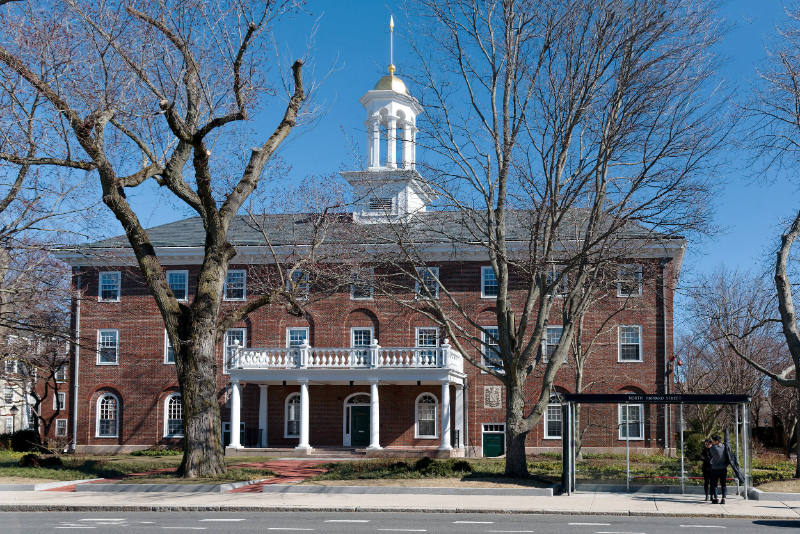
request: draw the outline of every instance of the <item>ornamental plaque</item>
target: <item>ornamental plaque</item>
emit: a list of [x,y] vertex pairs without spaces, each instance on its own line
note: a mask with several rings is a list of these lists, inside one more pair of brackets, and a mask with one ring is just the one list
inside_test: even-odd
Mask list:
[[493,409],[498,409],[502,407],[502,390],[501,386],[497,385],[493,385],[491,386],[484,386],[484,408]]

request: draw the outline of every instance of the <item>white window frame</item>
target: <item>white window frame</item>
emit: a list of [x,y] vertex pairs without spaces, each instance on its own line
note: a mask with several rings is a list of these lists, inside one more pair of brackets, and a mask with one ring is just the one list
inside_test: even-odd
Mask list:
[[[551,396],[550,401],[547,406],[545,411],[544,424],[544,428],[543,439],[556,440],[561,440],[563,436],[564,426],[563,416],[561,410],[561,404],[552,402],[554,400],[554,396]],[[550,417],[550,407],[557,407],[559,415],[559,421],[561,428],[561,435],[556,436],[550,435],[549,429]]]
[[18,360],[11,358],[6,358],[4,361],[4,369],[6,374],[18,374]]
[[[99,396],[96,402],[96,412],[95,416],[96,424],[96,431],[95,438],[119,438],[120,410],[120,402],[118,397],[114,394],[110,392],[105,392]],[[100,435],[100,404],[105,397],[111,397],[116,401],[115,408],[115,431],[113,435]]]
[[68,364],[64,363],[58,367],[54,373],[54,378],[55,382],[60,383],[65,383],[67,380],[67,376]]
[[487,266],[481,266],[481,298],[488,299],[497,299],[497,295],[486,295],[486,281],[485,274],[487,271],[492,273],[495,278],[498,288],[497,290],[499,294],[499,283],[496,278],[496,275],[491,265]]
[[[302,424],[302,400],[299,391],[288,394],[285,400],[284,421],[284,438],[290,439],[300,438],[300,427]],[[289,409],[290,401],[294,398],[300,399],[297,405],[298,407],[298,430],[297,434],[289,434]]]
[[[642,296],[643,288],[643,266],[639,264],[626,263],[618,265],[617,272],[617,297],[623,298],[636,297]],[[627,277],[632,273],[638,278],[638,291],[634,293],[624,293],[622,286],[624,281],[628,281]],[[624,272],[629,269],[629,272]]]
[[300,346],[291,346],[291,331],[295,330],[298,331],[305,331],[305,339],[307,343],[309,343],[310,337],[310,331],[309,327],[286,327],[286,348],[296,348]]
[[163,407],[164,409],[164,419],[163,438],[184,438],[183,423],[182,423],[182,433],[169,433],[169,407],[170,401],[176,397],[180,399],[181,405],[181,421],[183,409],[182,404],[182,395],[178,392],[173,392],[166,396]]
[[[362,269],[352,273],[352,280],[350,286],[350,299],[354,301],[369,301],[374,300],[374,268],[370,267],[371,268]],[[363,280],[361,277],[362,272],[363,273],[367,274],[369,285],[369,297],[355,297],[355,291],[356,284],[355,282]],[[363,287],[365,284],[358,284]]]
[[370,406],[369,402],[365,403],[355,402],[351,401],[357,397],[362,396],[370,397],[370,392],[357,392],[349,395],[345,398],[343,405],[343,446],[350,447],[352,442],[351,429],[350,427],[352,423],[352,412],[351,408],[354,406]]
[[552,346],[557,347],[558,343],[554,345],[548,344],[548,333],[550,329],[561,329],[561,335],[559,338],[559,344],[561,338],[563,335],[563,325],[548,325],[545,330],[545,334],[542,339],[541,344],[541,352],[542,356],[541,361],[546,364],[549,360],[549,356],[547,352],[547,347]]
[[[247,297],[247,269],[231,269],[227,271],[224,285],[223,294],[223,301],[245,301]],[[236,298],[228,298],[228,276],[233,273],[243,273],[242,281],[243,279],[242,297]]]
[[[96,365],[119,365],[120,334],[119,329],[97,329],[97,344]],[[107,332],[114,332],[116,336],[115,358],[114,362],[101,362],[101,344],[102,334]]]
[[[487,342],[488,335],[485,329],[497,329],[499,337],[499,327],[495,326],[483,326],[481,332],[481,339],[482,343],[481,350],[481,363],[486,367],[492,368],[497,372],[504,374],[504,368],[492,365],[487,365],[485,357]],[[486,371],[481,370],[481,373],[486,374]],[[495,345],[499,347],[499,344]]]
[[228,375],[230,372],[228,365],[228,349],[235,346],[234,344],[228,344],[228,337],[229,333],[234,331],[238,332],[242,332],[242,344],[239,346],[242,348],[247,348],[247,328],[230,328],[225,331],[225,334],[223,340],[223,374]]
[[[642,325],[618,325],[618,363],[643,363],[642,331]],[[622,328],[638,328],[638,350],[639,358],[634,360],[632,359],[621,359],[622,347]]]
[[[375,338],[374,327],[372,326],[354,326],[350,328],[350,348],[366,348],[370,346],[372,342]],[[355,330],[370,330],[370,343],[366,345],[355,345]]]
[[507,453],[507,447],[505,427],[506,427],[505,423],[481,423],[481,457],[484,449],[483,439],[485,434],[502,434],[503,438],[503,456]]
[[[98,302],[121,302],[121,271],[100,271],[98,274]],[[106,299],[102,298],[103,279],[108,276],[112,276],[112,275],[116,276],[117,288],[116,286],[117,291],[116,298]]]
[[309,273],[300,269],[292,271],[286,279],[286,292],[293,292],[293,283],[298,292],[296,297],[302,300],[305,300],[309,298],[310,290],[310,277]]
[[[176,298],[179,302],[184,302],[188,301],[188,292],[189,270],[167,270],[166,273],[167,283],[172,291],[172,286],[170,283],[170,274],[184,274],[184,298]],[[173,292],[174,295],[174,289]]]
[[[414,435],[415,439],[438,439],[439,435],[440,417],[439,404],[437,396],[430,392],[423,392],[417,396],[414,402]],[[419,403],[422,398],[430,395],[434,400],[434,435],[424,435],[419,432]]]
[[[417,279],[415,279],[415,298],[430,298],[424,293],[420,279],[423,280],[426,284],[432,283],[434,287],[433,288],[429,288],[433,298],[438,300],[439,296],[440,281],[439,276],[439,267],[416,267]],[[429,280],[427,278],[433,275],[433,278]]]
[[4,404],[13,404],[15,395],[14,394],[14,390],[12,386],[5,385],[3,391],[3,398]]
[[66,408],[66,392],[55,392],[53,398],[53,411],[64,411]]
[[[434,326],[419,326],[415,328],[415,347],[422,348],[436,348],[440,346],[440,331],[438,327]],[[430,330],[435,331],[435,345],[424,345],[420,344],[420,330]]]
[[55,437],[63,437],[67,436],[67,419],[61,418],[55,420]]
[[[548,292],[547,295],[557,298],[562,298],[568,294],[569,290],[569,277],[565,275],[561,278],[561,282],[556,287],[553,293]],[[562,274],[564,269],[561,266],[549,265],[545,281],[548,286],[557,278],[557,276]]]
[[12,433],[15,427],[14,418],[14,416],[9,415],[4,417],[4,433],[8,434]]
[[168,334],[166,329],[164,329],[164,358],[163,363],[166,365],[175,365],[175,354],[173,348],[173,361],[169,361],[169,350],[171,345]]
[[[644,441],[644,415],[643,404],[618,404],[618,440],[623,441]],[[623,423],[623,410],[626,406],[629,408],[634,407],[638,407],[639,416],[638,435],[637,437],[623,437],[622,433]]]

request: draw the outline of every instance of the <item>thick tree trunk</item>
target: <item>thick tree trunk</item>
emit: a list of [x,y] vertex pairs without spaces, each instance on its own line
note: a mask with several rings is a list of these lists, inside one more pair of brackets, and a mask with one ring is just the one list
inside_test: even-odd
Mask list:
[[176,357],[181,363],[177,365],[182,394],[182,403],[184,426],[184,456],[177,474],[186,478],[205,477],[213,477],[224,473],[226,469],[221,439],[221,427],[219,406],[217,402],[216,361],[216,353],[215,349],[216,333],[214,317],[196,317],[192,325],[191,340],[184,350],[176,350]]
[[506,439],[507,445],[506,456],[505,475],[517,478],[525,478],[529,476],[525,447],[525,443],[528,432],[525,428],[524,413],[524,399],[521,385],[510,379],[506,386]]
[[[796,388],[797,400],[795,428],[796,443],[795,444],[796,462],[796,466],[794,478],[800,478],[800,384],[797,384]],[[795,374],[796,380],[800,380],[800,372],[796,368]]]

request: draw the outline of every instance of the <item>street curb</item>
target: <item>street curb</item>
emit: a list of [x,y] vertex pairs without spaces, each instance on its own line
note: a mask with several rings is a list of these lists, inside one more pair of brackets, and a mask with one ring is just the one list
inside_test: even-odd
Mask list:
[[233,483],[215,484],[126,484],[122,483],[118,484],[80,484],[75,487],[75,492],[107,492],[114,493],[127,492],[144,493],[161,492],[198,493],[224,493],[238,488],[263,482],[272,478],[268,478],[237,482]]
[[441,495],[476,495],[499,496],[538,496],[553,497],[554,488],[486,488],[418,486],[370,486],[348,485],[320,485],[304,484],[300,485],[280,484],[262,486],[262,493],[292,493],[315,494],[389,494],[406,495],[410,494]]
[[748,494],[749,498],[760,501],[767,501],[796,502],[800,501],[800,493],[774,492],[766,492],[753,487]]
[[52,489],[74,485],[78,485],[83,483],[103,480],[103,478],[96,478],[94,479],[80,479],[68,481],[57,481],[45,483],[31,484],[0,484],[0,491],[39,491]]
[[777,519],[785,521],[800,521],[800,514],[796,517],[773,515],[700,513],[644,512],[595,512],[584,510],[489,510],[478,508],[457,508],[453,509],[443,508],[397,508],[354,506],[335,507],[313,506],[218,506],[202,506],[148,505],[113,506],[52,504],[0,504],[0,512],[265,512],[317,512],[328,513],[332,512],[409,513],[450,514],[492,514],[523,515],[560,515],[654,517],[700,517],[726,519]]

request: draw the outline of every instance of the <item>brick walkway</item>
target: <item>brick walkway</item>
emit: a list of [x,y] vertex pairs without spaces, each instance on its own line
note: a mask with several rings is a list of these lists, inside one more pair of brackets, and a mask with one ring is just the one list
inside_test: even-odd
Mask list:
[[326,469],[319,467],[325,460],[318,459],[316,460],[275,460],[264,462],[237,465],[236,467],[243,467],[261,469],[268,469],[275,472],[276,476],[268,480],[251,485],[231,490],[231,493],[261,493],[263,485],[284,484],[296,484],[304,481],[314,476],[325,472]]

